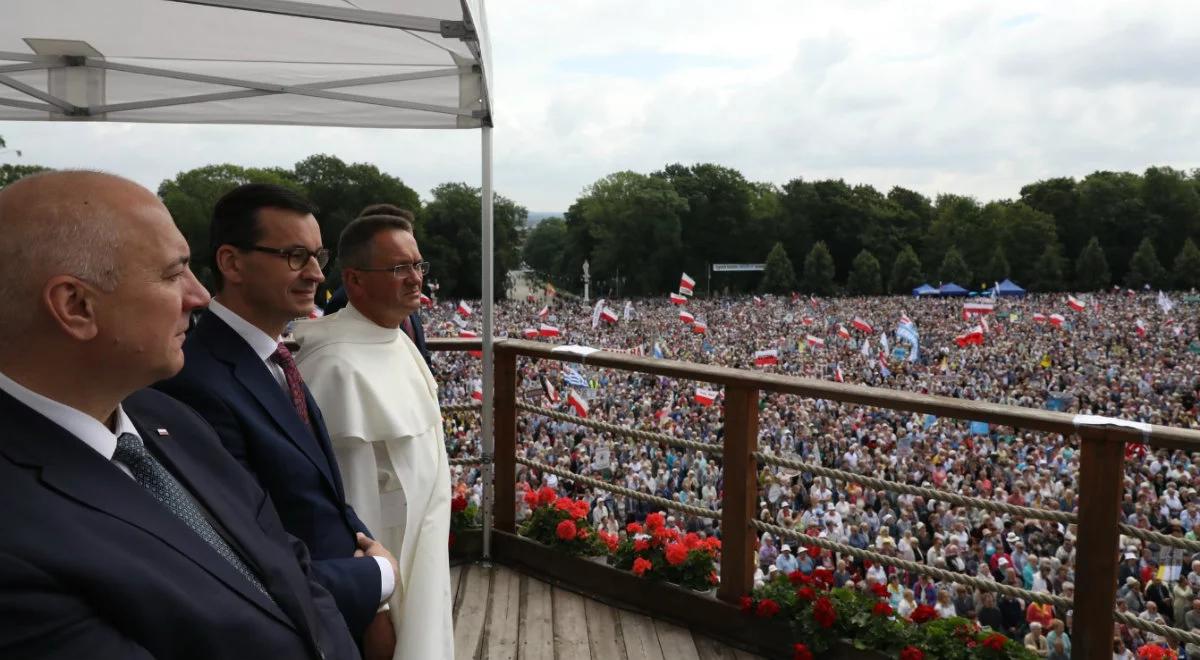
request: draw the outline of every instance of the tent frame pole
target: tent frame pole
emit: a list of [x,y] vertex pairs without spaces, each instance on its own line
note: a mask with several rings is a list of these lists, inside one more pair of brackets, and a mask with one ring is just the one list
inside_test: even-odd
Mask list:
[[493,204],[494,200],[492,172],[493,161],[492,138],[492,126],[486,125],[481,128],[482,174],[481,206],[482,296],[483,324],[482,332],[483,398],[481,413],[481,476],[483,483],[482,520],[482,558],[490,561],[495,490],[495,466],[494,457],[495,445],[494,422],[495,384],[494,344],[494,267]]

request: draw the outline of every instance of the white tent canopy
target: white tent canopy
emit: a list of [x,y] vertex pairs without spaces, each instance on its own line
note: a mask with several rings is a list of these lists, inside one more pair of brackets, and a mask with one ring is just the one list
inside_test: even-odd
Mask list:
[[489,555],[493,392],[493,271],[490,49],[482,0],[4,0],[0,5],[0,120],[23,120],[312,125],[388,128],[482,128],[482,177],[483,408],[484,554]]

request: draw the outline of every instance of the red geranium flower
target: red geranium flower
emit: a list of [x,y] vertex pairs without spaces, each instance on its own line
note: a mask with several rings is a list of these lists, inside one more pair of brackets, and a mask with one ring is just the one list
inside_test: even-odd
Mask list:
[[796,643],[794,646],[794,653],[793,660],[813,660],[814,657],[810,649],[804,643]]
[[688,554],[688,550],[683,543],[673,543],[666,546],[665,553],[666,558],[669,564],[673,566],[679,566],[687,560]]
[[822,596],[816,600],[813,609],[813,619],[823,628],[830,628],[837,619],[837,614],[834,604],[826,597]]
[[813,589],[807,586],[801,586],[796,592],[797,598],[807,601],[812,601],[816,596],[816,595]]
[[559,497],[555,502],[555,508],[572,515],[575,508],[575,502],[569,498],[565,497]]
[[832,570],[825,568],[816,568],[813,572],[812,576],[814,580],[819,582],[827,588],[832,587],[833,581],[833,575]]
[[993,633],[984,639],[982,643],[985,647],[998,652],[1003,650],[1007,639],[1003,634],[997,633]]
[[577,529],[575,523],[570,520],[564,520],[559,523],[556,529],[556,533],[559,539],[566,541],[570,541],[575,539],[577,535]]
[[882,598],[888,598],[888,593],[886,585],[878,583],[871,583],[871,589],[872,593],[877,597]]
[[586,518],[590,510],[590,506],[585,500],[581,500],[573,502],[573,509],[571,512],[574,517],[578,519],[582,519]]
[[722,547],[721,540],[716,537],[708,537],[704,542],[705,547],[707,549],[715,554],[715,553],[720,551]]
[[902,660],[924,660],[924,652],[913,646],[907,646],[900,652],[899,659]]
[[651,561],[641,558],[635,558],[632,568],[632,572],[637,576],[642,577],[644,573],[652,569],[653,565]]
[[709,582],[714,585],[719,585],[719,577],[717,572],[713,569],[708,577]]
[[693,532],[688,532],[683,538],[683,543],[687,549],[691,550],[699,547],[703,544],[699,536],[699,535]]
[[627,525],[626,530],[627,534],[632,535],[641,533],[643,530],[642,526],[636,522],[632,522]]
[[665,524],[665,519],[662,513],[652,513],[647,515],[645,522],[646,527],[649,531],[653,532],[662,528]]
[[781,608],[778,603],[773,600],[768,598],[759,602],[755,611],[755,615],[760,618],[769,618],[774,616],[779,613]]
[[633,548],[635,552],[643,552],[649,549],[650,545],[649,541],[645,539],[635,539],[634,541]]
[[539,505],[549,505],[554,503],[557,498],[557,495],[554,489],[548,486],[544,486],[539,491]]
[[920,624],[937,618],[937,612],[933,607],[925,604],[917,606],[911,614],[911,620],[915,623]]
[[537,508],[540,504],[540,500],[538,491],[530,490],[525,492],[524,499],[527,505],[532,509]]
[[468,507],[467,499],[463,496],[460,495],[452,499],[451,508],[452,512],[462,512]]
[[800,571],[796,570],[788,573],[787,578],[792,585],[801,585],[810,583],[810,578]]
[[881,601],[874,604],[872,612],[873,615],[883,617],[891,616],[893,613],[893,609],[888,602]]
[[741,596],[739,600],[739,604],[741,609],[743,613],[748,613],[752,612],[755,606],[754,599],[749,596]]

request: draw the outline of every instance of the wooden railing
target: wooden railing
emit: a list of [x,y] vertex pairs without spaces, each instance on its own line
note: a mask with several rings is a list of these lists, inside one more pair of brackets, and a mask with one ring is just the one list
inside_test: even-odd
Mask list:
[[[1156,425],[1132,425],[1118,420],[1090,419],[1064,413],[802,378],[602,351],[582,357],[542,342],[507,339],[495,341],[494,529],[511,533],[515,529],[518,357],[560,361],[718,384],[726,388],[722,465],[724,473],[721,532],[723,550],[718,597],[731,603],[752,590],[755,565],[755,534],[752,524],[758,502],[756,449],[760,392],[766,391],[1008,426],[1019,429],[1078,436],[1080,443],[1077,545],[1072,657],[1078,659],[1106,657],[1111,653],[1118,565],[1118,545],[1125,442],[1148,443],[1151,447],[1200,451],[1200,432]],[[479,350],[479,339],[431,339],[428,346],[435,351]]]

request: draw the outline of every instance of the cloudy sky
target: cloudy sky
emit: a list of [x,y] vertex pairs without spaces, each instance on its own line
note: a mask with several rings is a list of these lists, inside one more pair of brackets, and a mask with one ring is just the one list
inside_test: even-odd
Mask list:
[[[1189,168],[1200,166],[1200,74],[1200,4],[1193,0],[1144,2],[1117,0],[767,1],[491,0],[486,2],[493,46],[496,109],[495,178],[497,190],[533,211],[564,211],[588,184],[615,170],[653,171],[668,163],[715,162],[738,169],[753,180],[782,184],[793,178],[840,178],[885,189],[899,184],[930,194],[953,192],[991,199],[1017,196],[1021,184],[1058,175],[1080,176],[1098,169],[1139,171],[1154,163]],[[286,167],[313,153],[332,153],[351,161],[369,161],[402,179],[424,196],[441,181],[480,182],[479,131],[391,131],[329,128],[225,127],[0,122],[0,135],[25,155],[0,154],[0,162],[97,167],[128,175],[151,187],[182,170],[216,162]]]

